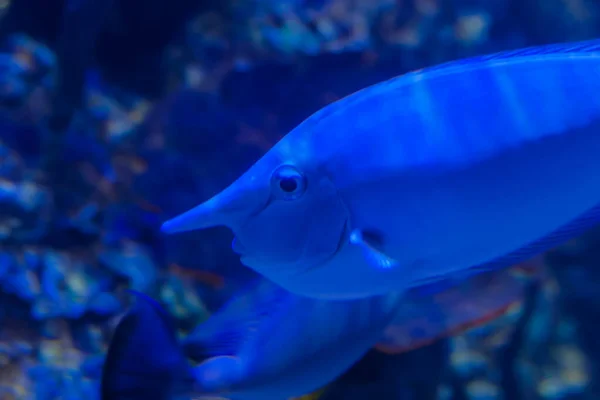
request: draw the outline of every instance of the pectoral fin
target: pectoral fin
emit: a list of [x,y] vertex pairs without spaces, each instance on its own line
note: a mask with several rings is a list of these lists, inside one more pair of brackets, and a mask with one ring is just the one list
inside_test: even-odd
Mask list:
[[367,263],[375,268],[382,269],[389,269],[397,266],[398,262],[377,249],[375,245],[365,238],[363,231],[356,229],[351,232],[349,239],[350,243],[357,246],[361,249],[364,258]]

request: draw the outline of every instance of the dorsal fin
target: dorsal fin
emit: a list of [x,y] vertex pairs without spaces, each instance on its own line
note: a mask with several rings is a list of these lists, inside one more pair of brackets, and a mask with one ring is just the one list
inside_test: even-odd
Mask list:
[[[509,50],[500,52],[444,62],[440,64],[405,73],[380,83],[369,86],[339,100],[321,109],[299,125],[308,130],[323,120],[356,102],[362,101],[369,96],[377,94],[384,90],[398,86],[410,81],[408,77],[416,75],[435,75],[439,73],[448,73],[462,70],[468,66],[496,60],[507,60],[521,57],[568,54],[600,53],[600,40],[595,39],[586,41],[550,44],[541,46],[534,46],[513,50]],[[359,96],[354,96],[359,92],[363,94]]]
[[450,68],[461,67],[466,65],[482,63],[482,62],[517,58],[521,57],[540,56],[546,55],[600,53],[600,40],[587,40],[589,41],[548,44],[549,45],[535,46],[512,50],[505,51],[446,62],[435,66],[424,68],[418,72],[426,72],[441,71]]

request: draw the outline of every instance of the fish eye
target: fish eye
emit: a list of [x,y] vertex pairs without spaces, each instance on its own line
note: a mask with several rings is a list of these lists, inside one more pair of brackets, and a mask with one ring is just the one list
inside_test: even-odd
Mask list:
[[294,167],[289,165],[282,165],[275,170],[272,177],[272,186],[275,193],[280,197],[286,200],[291,200],[299,198],[306,191],[306,180],[303,174]]

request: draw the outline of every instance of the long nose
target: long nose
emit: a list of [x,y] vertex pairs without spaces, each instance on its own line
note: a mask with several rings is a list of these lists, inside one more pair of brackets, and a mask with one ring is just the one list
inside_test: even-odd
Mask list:
[[165,233],[170,234],[187,231],[204,229],[215,226],[224,225],[225,218],[219,210],[219,208],[212,205],[212,199],[207,202],[199,205],[190,210],[171,219],[162,224],[161,231]]
[[204,229],[217,226],[228,225],[230,217],[231,204],[235,202],[236,197],[232,185],[205,202],[167,221],[162,224],[161,231],[168,234],[196,230]]
[[233,229],[241,223],[251,213],[261,206],[261,201],[268,193],[268,189],[250,182],[243,176],[221,192],[205,202],[195,207],[190,210],[167,221],[161,227],[162,232],[169,234],[194,230],[199,230],[217,226],[226,226]]

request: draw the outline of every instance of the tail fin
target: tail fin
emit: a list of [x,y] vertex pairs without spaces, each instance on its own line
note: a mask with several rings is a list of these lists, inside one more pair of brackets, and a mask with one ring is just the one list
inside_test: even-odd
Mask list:
[[183,391],[190,378],[188,365],[176,337],[173,321],[156,301],[141,293],[131,292],[137,297],[136,303],[118,324],[109,347],[103,370],[101,385],[101,400],[169,399],[176,393]]

